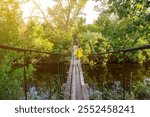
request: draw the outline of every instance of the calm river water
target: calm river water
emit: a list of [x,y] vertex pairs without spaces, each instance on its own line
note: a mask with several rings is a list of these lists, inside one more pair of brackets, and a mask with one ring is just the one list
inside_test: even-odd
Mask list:
[[[90,99],[149,99],[150,93],[145,91],[144,87],[150,86],[150,64],[148,64],[141,66],[136,64],[126,63],[125,64],[111,63],[112,64],[108,64],[106,68],[103,68],[103,67],[99,65],[92,67],[91,67],[87,65],[82,65],[84,73],[85,81],[89,86],[89,91]],[[35,77],[36,78],[31,81],[29,81],[28,88],[28,99],[63,99],[63,95],[62,91],[63,83],[65,83],[67,78],[67,72],[69,69],[69,64],[67,63],[54,63],[49,65],[45,64],[44,64],[37,66],[37,69],[35,73]],[[138,90],[137,88],[143,89],[142,93],[137,92]],[[139,84],[139,86],[136,85]]]

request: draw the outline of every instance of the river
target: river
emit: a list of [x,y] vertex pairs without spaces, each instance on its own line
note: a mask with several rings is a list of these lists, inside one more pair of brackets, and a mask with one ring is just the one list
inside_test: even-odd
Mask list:
[[[85,81],[89,86],[89,93],[90,99],[94,100],[98,99],[109,100],[114,99],[112,100],[119,99],[150,99],[150,64],[145,64],[142,66],[132,63],[109,63],[111,64],[107,64],[107,67],[103,67],[100,65],[96,65],[92,67],[88,65],[82,65],[84,73]],[[40,99],[38,100],[49,99],[54,100],[59,99],[63,99],[63,83],[65,83],[67,78],[67,72],[69,69],[69,63],[62,62],[62,63],[43,64],[36,67],[35,77],[32,81],[28,81],[28,99]]]

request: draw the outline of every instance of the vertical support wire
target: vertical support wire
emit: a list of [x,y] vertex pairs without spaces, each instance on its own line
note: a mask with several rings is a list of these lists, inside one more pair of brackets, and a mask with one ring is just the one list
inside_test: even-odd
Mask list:
[[25,96],[25,100],[27,100],[27,85],[26,82],[27,84],[26,79],[27,81],[26,73],[26,52],[24,52],[24,90]]
[[125,80],[125,76],[123,74],[123,100],[127,99],[126,98],[126,89]]
[[[123,100],[127,99],[126,98],[126,85],[125,82],[126,84],[125,79],[125,72],[123,75]],[[123,52],[123,62],[125,65],[126,59],[126,52]]]
[[125,65],[126,57],[126,52],[123,52],[123,62]]
[[49,98],[51,101],[52,97],[52,80],[51,77],[52,79],[50,72],[51,74],[51,70],[50,66],[51,68],[50,64],[52,63],[50,56],[51,57],[49,54],[49,65],[48,63],[49,67],[49,72],[50,84],[50,89],[49,94],[50,92]]

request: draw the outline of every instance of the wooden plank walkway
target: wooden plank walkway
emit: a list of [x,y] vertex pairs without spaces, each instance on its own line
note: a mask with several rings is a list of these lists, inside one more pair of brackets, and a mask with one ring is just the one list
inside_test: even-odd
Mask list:
[[89,99],[88,92],[88,86],[89,85],[85,84],[83,74],[81,64],[79,59],[78,61],[75,57],[76,50],[77,48],[75,47],[73,51],[70,65],[68,76],[67,83],[65,85],[65,90],[64,99],[69,100],[87,100]]

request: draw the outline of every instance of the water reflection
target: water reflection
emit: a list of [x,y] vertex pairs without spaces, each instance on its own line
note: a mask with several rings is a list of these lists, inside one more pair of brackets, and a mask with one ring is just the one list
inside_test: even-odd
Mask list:
[[[146,85],[150,83],[150,67],[148,64],[141,66],[134,64],[128,63],[124,64],[110,63],[112,64],[108,64],[106,68],[103,67],[99,65],[100,66],[88,67],[84,67],[86,81],[89,85],[89,90],[90,98],[93,99],[150,99],[150,91],[148,85]],[[143,90],[139,91],[138,87],[143,88]],[[138,96],[142,94],[144,96]],[[143,84],[143,86],[140,85]]]
[[[86,65],[86,66],[82,65],[83,67],[85,82],[89,84],[89,91],[90,99],[103,99],[107,100],[114,99],[150,99],[150,65],[148,64],[141,66],[134,64],[128,63],[124,64],[110,63],[112,64],[108,64],[106,68],[103,67],[99,65],[92,67]],[[65,83],[67,78],[67,72],[69,68],[69,63],[53,63],[53,64],[46,65],[48,64],[43,65],[43,64],[38,66],[35,74],[35,78],[31,81],[28,81],[28,99],[37,99],[41,100],[46,99],[63,99],[63,92],[62,94],[63,83]]]
[[35,77],[32,81],[28,81],[28,99],[46,100],[49,99],[54,100],[59,99],[63,99],[62,86],[63,84],[66,80],[67,73],[66,73],[68,69],[68,64],[62,63],[51,63],[50,65],[46,64],[38,65],[38,67],[36,67]]

